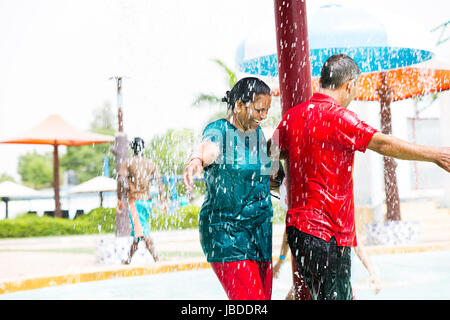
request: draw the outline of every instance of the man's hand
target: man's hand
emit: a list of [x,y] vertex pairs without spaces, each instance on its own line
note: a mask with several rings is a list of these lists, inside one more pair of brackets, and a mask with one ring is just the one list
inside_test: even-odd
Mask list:
[[450,172],[450,147],[441,147],[420,145],[402,140],[395,137],[377,132],[373,136],[368,145],[367,148],[382,155],[402,160],[425,161],[434,163],[446,171]]
[[167,214],[168,210],[168,205],[167,200],[164,200],[162,203],[162,210],[164,214]]
[[445,147],[447,148],[440,148],[442,149],[440,153],[436,156],[435,163],[440,167],[449,172],[450,172],[450,147]]

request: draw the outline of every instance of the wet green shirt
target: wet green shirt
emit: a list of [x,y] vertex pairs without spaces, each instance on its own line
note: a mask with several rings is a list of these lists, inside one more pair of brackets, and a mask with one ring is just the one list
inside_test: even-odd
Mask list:
[[243,260],[272,261],[272,205],[270,197],[270,171],[271,163],[267,153],[266,141],[263,132],[260,127],[251,133],[244,133],[240,131],[224,118],[208,124],[203,133],[203,141],[209,140],[217,143],[221,152],[213,164],[204,168],[205,176],[205,198],[199,217],[199,227],[201,244],[208,262],[226,262]]

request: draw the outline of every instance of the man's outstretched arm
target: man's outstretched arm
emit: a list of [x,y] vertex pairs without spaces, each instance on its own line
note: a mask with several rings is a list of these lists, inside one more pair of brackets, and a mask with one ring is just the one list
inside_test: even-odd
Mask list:
[[380,154],[389,157],[405,160],[433,162],[450,173],[450,147],[440,147],[420,145],[405,141],[395,137],[378,132],[373,135],[373,136],[368,145],[367,148]]

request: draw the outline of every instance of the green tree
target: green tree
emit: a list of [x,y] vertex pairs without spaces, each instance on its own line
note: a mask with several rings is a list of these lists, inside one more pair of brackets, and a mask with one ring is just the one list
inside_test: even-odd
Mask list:
[[[145,156],[156,164],[161,174],[167,176],[181,176],[183,173],[186,166],[186,162],[193,152],[194,147],[198,145],[200,137],[194,133],[193,129],[169,129],[166,133],[154,137],[147,146],[144,152]],[[203,181],[195,181],[194,186],[194,193],[196,197],[204,192],[204,185]],[[186,190],[183,184],[178,180],[177,187],[178,196],[185,194]],[[165,191],[168,192],[168,186]]]
[[[200,93],[196,98],[192,104],[192,106],[200,106],[209,105],[221,107],[221,109],[214,113],[205,123],[209,123],[218,119],[223,118],[227,116],[227,110],[226,103],[222,101],[223,96],[217,96],[212,94]],[[229,90],[236,84],[237,80],[237,76],[235,72],[230,68],[222,61],[218,59],[212,59],[220,68],[224,73],[224,78],[226,83]]]
[[188,157],[192,154],[194,145],[196,144],[196,139],[193,129],[170,129],[164,134],[156,136],[149,143],[144,153],[146,157],[152,160],[158,167],[161,174],[170,175],[182,175]]
[[19,157],[18,164],[18,173],[20,174],[22,183],[27,186],[38,189],[48,188],[52,186],[53,176],[53,152],[47,152],[44,154],[38,154],[35,150]]
[[7,173],[3,173],[1,174],[0,175],[0,182],[9,181],[11,182],[15,182],[14,178],[8,174]]
[[[211,94],[200,93],[194,101],[193,104],[195,106],[206,104],[211,105],[226,105],[222,100],[222,96],[218,96]],[[218,59],[212,59],[222,70],[225,74],[225,80],[229,89],[230,89],[236,84],[237,80],[237,76],[235,72],[231,69],[222,61]]]
[[116,121],[113,113],[111,105],[109,102],[105,102],[103,108],[99,108],[94,110],[93,115],[94,113],[94,118],[90,126],[90,130],[101,134],[110,135],[114,135],[116,131],[115,126]]

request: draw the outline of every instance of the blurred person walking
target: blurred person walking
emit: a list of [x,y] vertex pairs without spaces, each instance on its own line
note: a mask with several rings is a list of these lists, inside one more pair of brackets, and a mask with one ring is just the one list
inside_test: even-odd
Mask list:
[[[167,203],[164,185],[162,181],[161,175],[158,170],[156,164],[143,156],[144,146],[144,139],[137,137],[129,144],[134,153],[133,157],[124,162],[121,167],[119,177],[124,177],[123,184],[127,192],[129,207],[128,213],[132,229],[131,234],[133,241],[127,259],[121,263],[125,264],[129,264],[134,254],[138,248],[138,244],[142,240],[144,241],[147,249],[152,256],[155,262],[159,261],[153,241],[150,235],[150,226],[149,221],[152,209],[152,198],[150,192],[150,184],[153,178],[156,180],[159,186],[160,197],[163,207],[163,212],[167,214]],[[119,210],[126,205],[119,199],[118,206]]]

